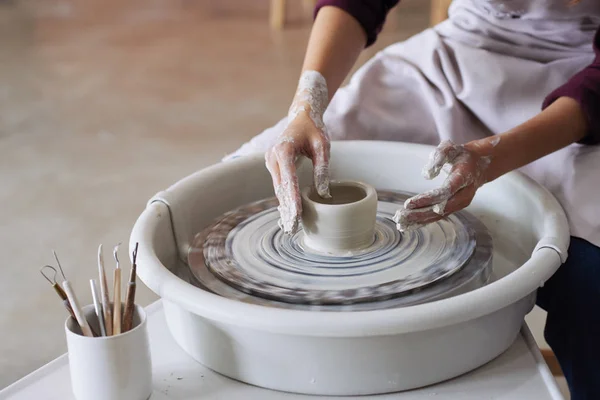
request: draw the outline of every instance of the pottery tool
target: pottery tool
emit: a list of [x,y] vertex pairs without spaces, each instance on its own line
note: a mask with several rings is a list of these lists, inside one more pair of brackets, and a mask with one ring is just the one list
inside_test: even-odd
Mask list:
[[113,335],[121,334],[121,326],[122,322],[121,317],[121,271],[120,265],[118,257],[118,249],[121,243],[114,246],[113,255],[116,262],[116,266],[114,272],[114,281],[113,316]]
[[71,304],[77,321],[82,331],[85,336],[94,337],[94,336],[86,319],[82,312],[77,298],[71,286],[69,281],[64,281],[63,284],[64,289]]
[[[56,277],[58,273],[56,269],[50,265],[46,265],[40,269],[40,272],[45,279],[49,281],[55,291],[61,299],[65,307],[71,316],[76,319],[75,315],[68,299],[67,295],[57,282]],[[48,269],[53,271],[52,278],[51,278],[43,271]]]
[[63,270],[57,255],[53,249],[53,254],[58,266],[63,279],[62,287],[67,297],[73,311],[76,320],[85,336],[94,337],[95,335],[91,329],[82,311],[79,303],[74,291],[73,290],[70,283],[66,277]]
[[107,336],[106,332],[102,306],[98,293],[97,285],[95,279],[90,279],[90,283],[93,301],[95,310],[98,320],[100,328],[101,334],[103,336]]
[[132,328],[133,324],[133,319],[135,299],[136,285],[136,265],[138,246],[137,242],[132,255],[132,265],[131,269],[126,297],[125,305],[125,309],[124,313],[123,320],[122,332],[126,332]]
[[59,260],[55,251],[53,249],[52,251],[53,255],[57,264],[64,281],[68,280],[67,279],[65,275]]
[[100,244],[98,250],[98,270],[99,274],[100,290],[102,306],[103,316],[105,327],[107,337],[112,335],[112,311],[106,275],[105,271],[102,247],[102,244]]

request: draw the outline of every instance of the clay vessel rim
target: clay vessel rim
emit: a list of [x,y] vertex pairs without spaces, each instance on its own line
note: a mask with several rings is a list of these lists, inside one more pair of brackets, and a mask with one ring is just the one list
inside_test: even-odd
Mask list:
[[316,190],[314,185],[307,186],[302,189],[301,193],[303,200],[311,204],[313,208],[330,209],[337,209],[339,210],[345,208],[356,207],[364,203],[368,202],[373,195],[377,196],[375,188],[361,181],[347,180],[330,180],[330,186],[337,186],[356,187],[364,190],[365,194],[361,199],[347,203],[341,204],[326,204],[315,201],[310,198],[309,195],[312,191]]

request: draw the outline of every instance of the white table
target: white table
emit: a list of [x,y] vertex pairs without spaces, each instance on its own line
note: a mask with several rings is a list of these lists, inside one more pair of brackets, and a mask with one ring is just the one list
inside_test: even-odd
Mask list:
[[[482,400],[486,399],[505,400],[533,399],[540,400],[563,400],[560,390],[546,365],[528,328],[525,324],[520,335],[512,346],[501,356],[484,366],[468,374],[440,384],[413,391],[387,395],[360,397],[360,399],[397,400],[439,399]],[[148,325],[153,361],[153,384],[154,390],[151,400],[177,399],[234,400],[292,400],[343,399],[339,397],[326,397],[304,396],[266,390],[231,380],[204,367],[189,357],[173,340],[166,325],[161,301],[157,301],[146,308],[148,315]],[[65,400],[72,399],[67,355],[65,354],[1,391],[0,399],[23,400],[39,399],[50,400]]]

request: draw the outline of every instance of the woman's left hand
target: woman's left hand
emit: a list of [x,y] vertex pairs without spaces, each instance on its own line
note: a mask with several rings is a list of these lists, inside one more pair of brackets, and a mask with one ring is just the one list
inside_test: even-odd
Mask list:
[[537,115],[518,126],[499,135],[487,137],[461,146],[448,141],[441,143],[433,153],[423,172],[427,180],[436,177],[445,165],[449,164],[450,170],[447,178],[440,188],[425,192],[407,200],[403,209],[398,210],[394,219],[400,231],[414,229],[436,221],[469,205],[479,187],[511,171],[516,170],[541,158],[581,140],[592,131],[585,113],[577,101],[568,97],[561,97]]
[[405,202],[403,209],[398,210],[394,217],[398,230],[405,231],[418,228],[441,219],[445,216],[467,207],[471,202],[478,188],[486,183],[486,171],[491,161],[489,146],[483,146],[476,142],[458,146],[450,141],[443,141],[431,155],[429,161],[422,172],[426,179],[432,179],[438,176],[442,168],[447,164],[451,167],[448,175],[441,187],[416,195]]

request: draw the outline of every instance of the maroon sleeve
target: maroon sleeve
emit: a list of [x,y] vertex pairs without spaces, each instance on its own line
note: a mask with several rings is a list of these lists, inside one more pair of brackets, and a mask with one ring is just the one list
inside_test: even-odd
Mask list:
[[594,45],[595,59],[590,65],[572,77],[568,82],[556,89],[545,98],[542,108],[544,109],[557,99],[561,97],[568,97],[577,101],[585,114],[588,124],[588,131],[585,137],[577,143],[584,144],[600,144],[600,28],[596,33],[594,40]]
[[320,9],[325,6],[334,6],[343,9],[357,20],[363,28],[367,36],[366,48],[371,45],[376,41],[378,35],[381,31],[388,13],[391,9],[399,3],[399,0],[319,0],[316,5],[314,12],[315,17]]

